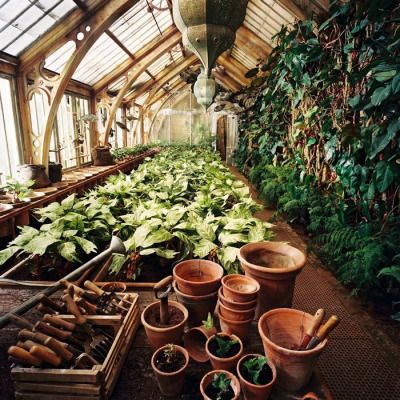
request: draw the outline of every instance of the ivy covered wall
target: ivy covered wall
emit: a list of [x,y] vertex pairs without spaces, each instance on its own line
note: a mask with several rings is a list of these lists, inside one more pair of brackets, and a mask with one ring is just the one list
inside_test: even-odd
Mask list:
[[359,1],[352,0],[344,5],[332,4],[330,18],[318,23],[309,19],[283,28],[276,38],[276,45],[265,65],[248,73],[254,77],[252,87],[236,97],[247,109],[242,115],[239,144],[235,157],[236,163],[258,187],[266,202],[275,206],[291,220],[298,220],[306,224],[309,232],[316,236],[314,241],[344,282],[350,284],[356,292],[361,291],[382,299],[399,300],[400,266],[400,140],[400,3],[395,0],[381,0]]

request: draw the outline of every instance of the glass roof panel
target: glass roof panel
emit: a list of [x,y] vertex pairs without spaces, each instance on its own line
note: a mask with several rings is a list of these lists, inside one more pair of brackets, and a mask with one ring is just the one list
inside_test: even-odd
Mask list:
[[0,50],[15,56],[18,56],[24,49],[28,47],[42,35],[51,28],[63,17],[73,9],[77,7],[73,0],[5,0],[0,3]]

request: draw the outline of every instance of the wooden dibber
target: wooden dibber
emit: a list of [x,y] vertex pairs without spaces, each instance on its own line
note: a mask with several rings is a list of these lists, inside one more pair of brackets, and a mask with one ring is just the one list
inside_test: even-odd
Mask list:
[[321,326],[316,334],[312,338],[306,348],[306,350],[309,350],[314,348],[315,347],[326,338],[333,329],[339,324],[340,320],[338,316],[334,315],[332,315],[325,324]]
[[42,360],[36,357],[26,350],[20,347],[16,346],[11,346],[8,350],[8,354],[15,359],[19,361],[23,364],[36,366],[39,367],[42,365]]
[[306,349],[307,346],[317,330],[318,330],[325,315],[325,310],[323,309],[318,309],[315,314],[313,322],[306,331],[306,333],[303,338],[302,342],[299,348],[299,350]]
[[[173,278],[172,276],[168,276],[157,283],[154,287],[155,297],[160,300],[160,321],[162,325],[167,325],[169,321],[169,310],[168,297],[172,290],[172,286]],[[159,292],[164,289],[166,290],[160,294]]]

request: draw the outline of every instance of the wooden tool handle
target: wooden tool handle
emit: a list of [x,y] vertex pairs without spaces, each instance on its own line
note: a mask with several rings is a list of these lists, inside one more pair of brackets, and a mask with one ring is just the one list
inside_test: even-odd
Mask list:
[[72,361],[74,357],[74,354],[67,349],[65,344],[62,343],[53,338],[49,337],[45,340],[44,344],[47,346],[47,347],[55,352],[60,357],[68,362]]
[[17,336],[19,340],[20,339],[23,339],[34,340],[35,333],[31,331],[26,329],[23,329],[19,331]]
[[35,357],[36,357],[41,360],[42,360],[51,365],[57,367],[61,364],[61,358],[57,356],[54,352],[51,352],[42,346],[34,346],[30,349],[29,353]]
[[96,315],[97,313],[97,307],[83,298],[79,298],[77,301],[77,304],[86,310],[87,313],[92,315]]
[[55,337],[60,339],[62,340],[66,340],[71,337],[71,332],[69,331],[64,331],[50,325],[44,323],[44,322],[40,321],[38,322],[37,322],[35,326],[35,330],[37,330],[49,336]]
[[74,331],[76,327],[76,325],[75,324],[64,320],[56,316],[51,316],[53,315],[46,314],[42,319],[42,321],[46,322],[56,327],[57,327],[70,331]]
[[41,303],[38,306],[38,311],[40,311],[43,315],[46,314],[55,314],[55,312],[52,308],[48,307],[45,305]]
[[62,297],[63,301],[65,301],[67,305],[68,311],[75,316],[76,320],[77,325],[82,325],[86,323],[87,321],[86,317],[83,316],[80,311],[79,308],[72,298],[69,294],[67,294]]
[[81,288],[71,283],[66,280],[62,279],[60,282],[66,289],[73,288],[74,295],[75,294],[81,296],[84,292],[85,291]]
[[324,340],[333,329],[339,324],[340,320],[338,316],[334,315],[332,315],[324,325],[322,325],[318,331],[317,335],[316,335],[320,341]]
[[28,351],[30,351],[32,347],[36,346],[40,347],[46,351],[48,351],[53,354],[55,354],[55,352],[53,350],[42,344],[40,344],[31,340],[27,340],[24,342],[19,341],[17,344],[17,346],[21,347],[27,350]]
[[27,320],[26,319],[14,314],[10,314],[10,320],[16,325],[21,328],[32,330],[33,330],[34,325],[29,321]]
[[104,291],[92,282],[88,280],[84,282],[84,287],[89,290],[93,291],[96,295],[101,296],[105,293]]
[[64,308],[49,298],[45,295],[44,294],[40,294],[39,296],[40,302],[41,303],[57,312],[64,313]]
[[325,315],[325,310],[323,309],[318,309],[314,316],[314,319],[312,323],[308,329],[307,328],[306,334],[312,337],[315,333],[319,327]]
[[19,360],[24,364],[40,367],[42,363],[41,359],[38,358],[33,355],[29,352],[22,348],[15,346],[11,346],[8,350],[8,354],[14,358]]
[[173,276],[169,276],[165,278],[164,278],[155,285],[153,289],[156,291],[164,288],[171,284],[172,284],[173,280]]

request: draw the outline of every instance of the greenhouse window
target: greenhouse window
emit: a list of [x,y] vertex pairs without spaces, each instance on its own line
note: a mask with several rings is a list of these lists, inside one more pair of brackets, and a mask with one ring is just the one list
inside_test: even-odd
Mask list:
[[16,107],[15,84],[13,79],[4,75],[0,75],[0,161],[0,178],[11,175],[16,176],[17,167],[21,161],[21,148],[19,140],[18,129],[19,131],[18,121],[16,117],[17,113]]

